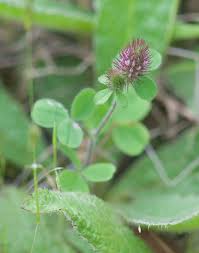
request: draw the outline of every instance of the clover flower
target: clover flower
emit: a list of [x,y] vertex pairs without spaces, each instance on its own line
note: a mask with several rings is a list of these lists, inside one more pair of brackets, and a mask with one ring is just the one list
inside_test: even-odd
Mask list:
[[132,83],[134,81],[147,73],[150,63],[150,53],[149,48],[145,41],[142,39],[136,39],[132,42],[125,48],[120,52],[118,57],[113,61],[113,67],[111,71],[110,70],[108,74],[111,78],[113,76],[120,75],[124,76],[127,80],[127,81]]

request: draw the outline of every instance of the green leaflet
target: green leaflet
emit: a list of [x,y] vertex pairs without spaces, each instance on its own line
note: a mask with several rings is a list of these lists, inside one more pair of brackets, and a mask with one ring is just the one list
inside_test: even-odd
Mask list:
[[[70,5],[59,2],[59,5],[56,1],[48,0],[35,0],[33,8],[33,22],[38,25],[48,28],[61,30],[68,31],[84,33],[89,33],[92,31],[94,23],[92,21],[92,17],[87,13],[79,10]],[[0,16],[11,19],[11,20],[23,22],[25,17],[26,11],[26,0],[0,0]]]
[[[80,193],[64,193],[56,192],[45,190],[39,190],[39,195],[40,209],[42,213],[63,212],[69,221],[70,220],[81,236],[87,240],[91,245],[96,252],[102,253],[146,253],[151,252],[144,244],[144,243],[134,236],[132,232],[126,227],[121,223],[117,215],[112,211],[110,207],[101,200],[94,196],[86,194]],[[24,208],[33,212],[37,211],[36,210],[35,205],[35,199],[34,194],[32,198],[31,196],[24,204]]]
[[[191,174],[187,175],[175,186],[166,186],[162,181],[154,168],[154,165],[146,156],[131,167],[116,185],[112,189],[108,196],[109,200],[120,209],[125,218],[130,222],[161,230],[179,231],[181,232],[196,229],[199,227],[199,201],[198,192],[199,194],[198,182],[199,174],[197,170],[198,166]],[[198,157],[199,141],[199,135],[198,130],[194,130],[186,132],[175,141],[160,148],[157,152],[170,178],[175,178],[184,168]]]
[[112,60],[117,54],[119,50],[135,37],[143,38],[148,42],[150,46],[162,53],[166,50],[172,35],[175,19],[178,4],[178,0],[168,0],[158,1],[154,0],[148,1],[124,0],[104,0],[101,4],[97,25],[96,36],[96,50],[97,66],[96,66],[98,75],[102,74],[110,68]]
[[[23,166],[31,162],[32,162],[32,158],[29,146],[28,147],[29,129],[30,124],[25,114],[19,104],[11,98],[4,88],[0,84],[0,113],[1,117],[0,124],[0,153],[8,160],[20,166]],[[38,152],[40,151],[42,146],[41,141],[38,147]]]

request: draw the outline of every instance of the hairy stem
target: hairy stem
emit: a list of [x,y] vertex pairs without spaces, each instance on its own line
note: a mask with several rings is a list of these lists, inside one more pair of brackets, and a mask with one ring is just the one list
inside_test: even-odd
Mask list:
[[39,224],[40,224],[40,211],[39,202],[38,187],[38,182],[37,173],[37,169],[36,165],[33,169],[34,185],[34,189],[36,196],[36,223]]
[[116,101],[114,100],[111,105],[108,111],[95,130],[91,137],[88,147],[86,158],[85,165],[89,165],[91,163],[93,154],[95,149],[97,139],[100,133],[106,124],[109,120],[113,113],[116,107]]

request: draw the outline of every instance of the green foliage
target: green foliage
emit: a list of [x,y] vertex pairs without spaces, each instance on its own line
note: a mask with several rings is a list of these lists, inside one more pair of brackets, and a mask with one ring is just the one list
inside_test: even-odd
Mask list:
[[[109,195],[109,197],[120,209],[122,213],[128,221],[138,225],[148,226],[152,229],[175,231],[183,232],[198,228],[199,224],[198,176],[197,167],[196,164],[191,171],[190,168],[188,174],[182,170],[198,157],[198,129],[196,129],[185,133],[176,140],[160,148],[157,153],[159,156],[164,166],[169,177],[174,179],[180,172],[182,178],[177,180],[177,183],[168,185],[168,186],[161,180],[155,169],[153,164],[149,158],[145,157],[134,164],[114,187]],[[170,182],[176,182],[176,178],[175,181]]]
[[107,163],[96,163],[98,164],[93,164],[87,167],[83,170],[83,174],[85,178],[89,181],[94,182],[101,182],[110,180],[113,176],[116,170],[115,166],[113,164]]
[[[96,197],[91,195],[80,193],[63,193],[44,190],[39,190],[39,197],[40,209],[42,213],[48,213],[59,212],[61,211],[72,224],[82,237],[86,239],[96,252],[113,253],[117,252],[126,253],[147,253],[151,252],[145,244],[137,238],[133,234],[127,227],[122,224],[119,218],[108,205]],[[36,212],[35,201],[35,196],[30,198],[24,203],[24,208],[33,212]]]
[[35,103],[31,114],[33,121],[39,125],[40,126],[48,128],[53,128],[54,126],[58,126],[60,122],[64,120],[64,119],[68,119],[68,112],[61,103],[51,99],[40,99]]
[[119,106],[123,108],[126,108],[128,105],[128,101],[127,94],[120,91],[117,91],[116,94],[116,100]]
[[80,92],[75,98],[72,104],[71,113],[72,117],[76,120],[86,120],[93,112],[95,107],[94,100],[95,91],[94,90],[90,88],[87,88],[80,91]]
[[[178,4],[178,0],[167,0],[159,1],[153,0],[145,2],[146,1],[126,0],[104,0],[100,5],[100,9],[98,17],[96,36],[96,51],[97,73],[101,74],[110,68],[112,60],[121,48],[123,48],[128,42],[137,37],[145,39],[149,44],[149,45],[162,53],[165,52],[171,38],[173,31],[176,13]],[[125,15],[121,15],[121,13],[125,13]]]
[[149,101],[153,99],[157,94],[157,87],[155,82],[151,79],[145,76],[144,76],[134,82],[134,88],[136,92],[141,98]]
[[[51,29],[74,32],[86,33],[90,33],[93,29],[93,25],[92,16],[87,13],[80,10],[71,5],[64,3],[60,3],[62,2],[57,3],[52,0],[34,0],[32,20],[34,24],[42,26],[46,28],[51,28]],[[10,20],[19,21],[23,23],[26,12],[26,6],[27,4],[25,0],[0,0],[0,15]]]
[[[29,129],[30,125],[28,120],[24,112],[21,107],[7,92],[0,84],[0,113],[1,117],[0,124],[0,154],[8,160],[20,166],[23,166],[32,162],[32,158],[31,151],[29,145]],[[42,141],[39,141],[37,148],[37,153],[40,152],[43,147]]]
[[153,71],[157,69],[161,65],[162,61],[162,57],[160,53],[154,49],[150,48],[150,62],[149,71]]
[[113,91],[108,88],[101,90],[97,92],[94,98],[95,104],[98,105],[106,103],[113,93]]
[[123,125],[119,126],[113,130],[113,135],[112,133],[113,140],[118,149],[128,155],[137,155],[141,153],[149,142],[149,134],[146,128],[140,123],[135,123],[131,125]]
[[87,184],[80,174],[78,172],[70,170],[65,170],[60,173],[59,172],[56,181],[57,179],[57,185],[58,185],[60,190],[62,191],[71,192],[89,192],[89,189]]
[[148,113],[151,108],[151,104],[145,100],[141,99],[135,92],[133,88],[129,87],[129,89],[126,96],[127,96],[127,107],[125,107],[118,105],[115,112],[114,113],[113,118],[114,116],[114,121],[118,123],[128,123],[134,121],[139,121],[143,119]]
[[64,145],[65,145],[71,148],[76,148],[80,146],[83,138],[83,134],[82,130],[78,124],[71,119],[69,118],[61,122],[58,127],[58,131],[57,133],[59,141]]

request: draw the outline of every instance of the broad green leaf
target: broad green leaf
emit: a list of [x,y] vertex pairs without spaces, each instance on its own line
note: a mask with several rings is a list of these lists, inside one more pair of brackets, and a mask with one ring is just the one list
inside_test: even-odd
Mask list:
[[110,82],[107,75],[105,74],[98,77],[99,84],[100,83],[106,85],[108,85]]
[[59,124],[57,133],[59,141],[61,142],[61,144],[65,145],[71,148],[76,148],[80,146],[83,138],[83,134],[82,130],[78,124],[69,118],[63,121]]
[[157,88],[156,83],[152,79],[145,76],[142,77],[136,81],[135,82],[133,85],[134,85],[134,88],[138,96],[139,96],[143,99],[150,101],[157,95]]
[[128,101],[127,94],[122,93],[124,92],[118,91],[116,94],[116,100],[119,105],[124,108],[128,106]]
[[164,53],[170,41],[173,32],[176,15],[178,4],[178,0],[164,0],[160,1],[154,0],[148,1],[126,0],[105,0],[100,3],[99,16],[98,14],[96,37],[96,51],[97,73],[99,75],[107,71],[111,66],[111,62],[121,49],[133,39],[136,38],[144,38],[150,46],[156,49],[161,53]]
[[147,129],[140,123],[135,123],[131,125],[124,125],[118,126],[114,129],[112,134],[113,140],[118,149],[119,149],[126,154],[134,156],[135,155],[139,155],[145,148],[149,141],[149,133]]
[[97,164],[93,164],[85,168],[82,173],[83,173],[84,177],[89,181],[94,182],[101,182],[110,180],[113,176],[116,170],[116,168],[113,164],[109,163],[95,163]]
[[71,112],[71,116],[76,120],[85,120],[91,115],[94,110],[95,107],[94,100],[95,91],[94,90],[90,88],[87,88],[80,91],[80,92],[75,98],[72,104]]
[[[199,137],[198,129],[188,131],[170,143],[165,145],[158,149],[157,154],[161,160],[164,167],[169,178],[175,180],[166,185],[160,177],[156,170],[154,165],[147,156],[140,160],[130,167],[118,183],[114,186],[109,195],[108,198],[119,207],[123,215],[128,221],[137,225],[150,226],[151,229],[165,230],[183,232],[193,230],[199,228],[199,195],[198,181],[199,175],[198,170],[199,166],[195,159],[198,159]],[[183,170],[192,162],[192,167],[189,167],[189,172]],[[161,168],[158,167],[159,173],[161,173]],[[180,174],[180,177],[176,177]]]
[[129,88],[127,94],[127,103],[128,103],[127,107],[125,107],[117,106],[116,110],[114,113],[114,121],[115,121],[119,123],[129,123],[129,122],[142,120],[148,113],[151,108],[151,104],[147,101],[142,99],[136,94],[134,89],[130,87]]
[[58,175],[56,179],[57,181],[57,185],[58,185],[60,190],[66,192],[89,192],[89,190],[88,186],[86,182],[82,177],[80,174],[75,171],[69,170],[65,170],[60,173],[58,173]]
[[[33,11],[32,19],[34,24],[39,25],[43,27],[58,30],[74,32],[81,33],[90,33],[93,29],[94,24],[92,16],[86,12],[79,10],[73,6],[60,1],[56,2],[52,0],[34,0]],[[18,21],[23,23],[26,15],[26,11],[27,1],[25,0],[0,0],[0,16],[14,21]]]
[[162,57],[160,53],[154,49],[150,48],[150,65],[148,71],[153,71],[157,69],[158,69],[162,62]]
[[[0,252],[4,253],[6,252],[11,253],[24,253],[31,252],[36,225],[36,220],[35,216],[21,209],[20,207],[24,200],[27,196],[27,193],[15,188],[9,188],[5,187],[4,189],[0,191]],[[63,222],[65,218],[59,217],[59,223],[57,217],[53,216],[47,217],[43,217],[41,222],[38,227],[36,238],[34,242],[33,253],[45,253],[43,252],[53,253],[57,252],[76,253],[71,245],[74,245],[70,241],[65,234],[67,224]]]
[[102,90],[101,90],[97,92],[94,98],[95,104],[98,105],[106,103],[113,93],[113,91],[107,88]]
[[[21,167],[28,164],[32,162],[32,158],[31,151],[29,147],[29,129],[31,125],[28,120],[22,108],[6,91],[0,83],[0,114],[1,118],[0,123],[0,153],[4,158]],[[37,148],[37,153],[39,153],[44,146],[42,142],[43,141],[39,141]]]
[[[63,212],[67,218],[82,237],[87,240],[96,252],[111,253],[119,252],[122,253],[147,253],[151,252],[143,242],[139,239],[125,226],[121,222],[119,218],[109,206],[101,200],[94,196],[83,193],[63,193],[44,190],[39,190],[39,197],[40,209],[42,213]],[[36,212],[35,201],[35,194],[24,203],[24,208],[33,212]]]
[[56,125],[57,126],[60,122],[69,117],[68,115],[68,111],[66,110],[62,104],[52,99],[39,99],[34,105],[31,114],[31,116],[34,122],[40,126],[47,128],[52,128]]

